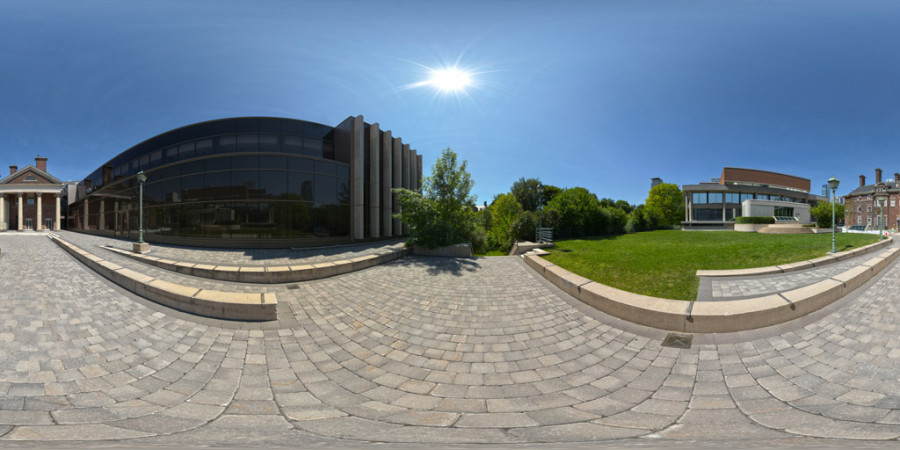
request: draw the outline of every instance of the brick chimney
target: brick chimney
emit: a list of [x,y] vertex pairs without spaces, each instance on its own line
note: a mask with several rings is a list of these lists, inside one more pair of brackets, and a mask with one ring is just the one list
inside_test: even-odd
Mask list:
[[9,167],[10,171],[10,175],[14,174],[16,171],[17,173],[18,167],[15,165],[10,165]]
[[875,169],[876,175],[876,184],[882,182],[882,169],[878,168]]
[[859,177],[860,183],[860,187],[863,187],[865,184],[865,177],[864,175],[860,175]]
[[894,179],[895,183],[900,183],[900,173],[896,172],[894,174]]
[[47,162],[48,158],[46,157],[42,157],[38,155],[38,156],[35,157],[35,167],[40,170],[46,172],[47,170]]

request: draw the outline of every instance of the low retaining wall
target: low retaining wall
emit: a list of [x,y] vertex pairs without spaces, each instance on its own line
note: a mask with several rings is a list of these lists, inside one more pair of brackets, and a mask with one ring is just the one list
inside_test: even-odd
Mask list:
[[299,265],[265,266],[232,266],[182,262],[159,258],[144,254],[137,254],[106,245],[105,249],[136,260],[168,270],[199,277],[227,281],[270,284],[275,283],[286,283],[319,279],[363,269],[388,262],[402,257],[409,254],[409,250],[405,248],[338,261]]
[[524,255],[525,262],[553,284],[584,303],[610,315],[642,325],[667,330],[694,333],[717,333],[741,331],[774,325],[795,319],[817,310],[837,300],[857,288],[882,270],[900,254],[900,248],[891,248],[882,251],[858,266],[833,277],[814,284],[785,292],[741,300],[698,302],[664,299],[627,292],[595,282],[567,271],[533,254]]
[[820,258],[775,266],[770,266],[755,268],[727,270],[698,270],[695,274],[699,277],[723,277],[764,275],[784,273],[818,267],[842,261],[876,251],[886,247],[892,244],[893,238],[889,238],[884,240],[858,248],[852,250],[830,254]]
[[129,291],[163,305],[189,313],[221,319],[249,321],[269,321],[277,319],[277,300],[274,293],[250,293],[224,292],[181,285],[154,278],[123,267],[87,252],[59,238],[50,237],[62,248],[93,270]]

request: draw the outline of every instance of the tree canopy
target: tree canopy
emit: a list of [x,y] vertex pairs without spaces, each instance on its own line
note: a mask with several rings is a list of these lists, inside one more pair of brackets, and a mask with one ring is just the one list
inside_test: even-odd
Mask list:
[[470,241],[474,226],[474,216],[473,207],[475,199],[470,193],[474,183],[466,169],[467,161],[458,164],[457,155],[448,147],[443,152],[432,168],[432,174],[423,181],[423,194],[406,189],[393,189],[401,206],[399,218],[410,226],[410,236],[409,243],[433,248]]
[[659,221],[659,225],[664,226],[676,225],[682,221],[684,216],[684,198],[681,190],[676,184],[670,183],[662,183],[651,188],[648,197],[645,202],[645,208],[647,212],[657,217]]
[[525,211],[535,211],[543,204],[543,185],[538,178],[530,178],[526,179],[522,177],[512,185],[510,192]]

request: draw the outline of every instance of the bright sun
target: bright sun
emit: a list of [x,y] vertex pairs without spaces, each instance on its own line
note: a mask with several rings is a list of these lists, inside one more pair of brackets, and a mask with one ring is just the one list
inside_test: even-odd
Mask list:
[[438,89],[443,92],[461,91],[471,84],[471,79],[469,73],[453,68],[448,69],[432,70],[431,78],[428,83],[434,86]]

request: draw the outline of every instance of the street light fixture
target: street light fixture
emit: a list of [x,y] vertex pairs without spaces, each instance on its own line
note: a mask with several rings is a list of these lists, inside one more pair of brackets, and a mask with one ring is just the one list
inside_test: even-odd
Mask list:
[[835,224],[836,198],[835,194],[837,189],[839,185],[839,180],[833,175],[828,181],[828,185],[832,192],[832,205],[833,209],[832,216],[832,248],[831,253],[836,253],[835,228]]

